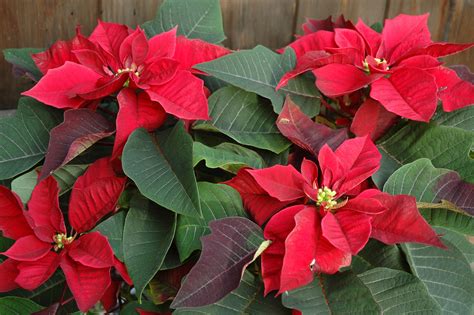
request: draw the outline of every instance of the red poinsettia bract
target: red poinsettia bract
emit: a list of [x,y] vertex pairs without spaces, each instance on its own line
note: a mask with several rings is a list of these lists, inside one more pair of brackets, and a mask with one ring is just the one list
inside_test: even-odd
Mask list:
[[318,157],[319,167],[312,161],[304,159],[299,173],[292,165],[284,166],[279,165],[264,169],[242,169],[236,177],[226,183],[239,191],[246,207],[258,223],[262,224],[268,220],[264,230],[264,237],[273,242],[262,255],[262,271],[266,293],[277,289],[279,293],[306,285],[312,281],[314,273],[334,274],[342,267],[350,265],[352,255],[356,255],[366,244],[371,237],[387,244],[403,242],[416,242],[440,247],[444,247],[436,234],[418,211],[415,198],[407,195],[392,196],[374,189],[367,189],[366,180],[379,169],[381,156],[374,144],[368,137],[360,137],[344,141],[334,152],[327,144],[320,151]]
[[117,201],[124,188],[126,179],[115,175],[107,159],[100,159],[90,166],[84,175],[78,178],[72,190],[69,208],[69,222],[74,230],[71,234],[67,233],[63,215],[59,206],[59,188],[55,179],[51,176],[41,182],[34,188],[26,210],[16,194],[0,185],[0,228],[4,236],[17,240],[4,254],[7,258],[0,266],[0,292],[5,292],[20,287],[32,291],[51,277],[59,266],[63,271],[68,285],[81,311],[86,311],[102,298],[111,284],[111,268],[115,267],[126,281],[131,282],[124,265],[116,259],[106,237],[98,232],[89,232],[103,216],[115,210]]
[[45,76],[31,89],[23,93],[49,105],[59,108],[95,107],[102,98],[117,94],[119,108],[114,156],[119,154],[129,134],[138,127],[143,127],[151,130],[157,128],[163,123],[167,112],[181,119],[208,119],[208,106],[203,81],[194,75],[201,72],[192,68],[195,64],[211,60],[228,53],[228,49],[196,39],[190,39],[176,35],[176,28],[148,39],[142,29],[133,30],[124,25],[99,21],[98,25],[88,38],[80,34],[79,29],[75,38],[68,42],[60,41],[44,52],[33,55],[33,59]]
[[365,130],[364,125],[373,125],[374,115],[389,124],[391,116],[382,112],[387,111],[396,115],[418,121],[429,121],[436,109],[438,98],[442,101],[443,109],[449,112],[474,103],[474,85],[459,78],[454,70],[444,67],[438,58],[456,53],[472,47],[474,43],[458,44],[431,41],[427,23],[428,15],[412,16],[402,14],[392,19],[387,19],[381,34],[370,28],[361,19],[355,25],[340,18],[335,24],[328,20],[319,21],[311,20],[304,26],[305,34],[289,45],[297,53],[297,67],[281,79],[278,87],[284,86],[292,78],[306,71],[312,71],[316,78],[316,85],[321,92],[327,96],[335,98],[358,91],[370,86],[370,97],[372,101],[358,117],[354,130],[358,135],[369,134],[372,130]]

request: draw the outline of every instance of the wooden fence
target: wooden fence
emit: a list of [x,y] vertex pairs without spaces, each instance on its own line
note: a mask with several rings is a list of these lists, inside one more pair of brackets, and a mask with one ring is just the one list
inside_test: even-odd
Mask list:
[[[224,44],[228,47],[235,49],[251,48],[257,44],[262,44],[272,48],[278,48],[291,41],[295,33],[300,33],[300,25],[306,17],[325,18],[330,15],[336,16],[342,14],[355,21],[359,17],[369,24],[404,13],[413,14],[430,13],[429,26],[434,40],[460,42],[474,42],[473,22],[474,14],[474,0],[221,0],[223,14],[224,28],[228,38]],[[0,0],[0,49],[16,47],[46,47],[59,39],[67,39],[73,36],[75,25],[80,24],[84,33],[88,34],[94,26],[98,18],[105,20],[128,24],[133,27],[153,17],[162,0]],[[31,83],[24,79],[12,78],[10,66],[2,59],[0,63],[0,109],[14,108],[20,92],[28,88]],[[446,59],[447,64],[464,63],[474,69],[474,49]]]

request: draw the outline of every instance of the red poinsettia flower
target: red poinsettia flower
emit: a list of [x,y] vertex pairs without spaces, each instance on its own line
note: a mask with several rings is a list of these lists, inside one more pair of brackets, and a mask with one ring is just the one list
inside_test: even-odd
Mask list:
[[115,267],[125,280],[130,281],[124,265],[116,259],[106,237],[98,232],[89,232],[103,216],[115,210],[117,200],[124,188],[126,179],[115,175],[107,159],[100,159],[89,167],[84,175],[78,178],[72,190],[69,208],[69,222],[73,229],[68,235],[63,216],[59,206],[59,188],[55,179],[51,176],[41,182],[34,188],[26,210],[16,194],[0,185],[0,229],[5,237],[11,238],[17,241],[2,255],[8,257],[0,266],[0,292],[5,292],[19,287],[29,290],[33,290],[45,282],[60,267],[64,273],[68,285],[81,311],[86,311],[102,298],[111,284],[110,268]]
[[129,134],[138,127],[144,127],[148,129],[155,129],[163,123],[167,112],[181,119],[208,119],[208,106],[203,81],[194,75],[201,72],[192,68],[195,64],[211,60],[228,53],[228,49],[196,39],[188,39],[183,36],[176,36],[176,28],[153,37],[148,40],[143,30],[139,28],[132,30],[125,25],[101,22],[87,39],[78,31],[76,37],[69,42],[59,41],[46,51],[32,56],[38,68],[46,75],[31,89],[23,93],[49,105],[59,108],[95,107],[102,98],[118,93],[119,111],[117,122],[117,135],[114,151],[114,156],[119,154]]
[[277,289],[279,293],[308,284],[313,280],[313,273],[335,273],[342,267],[350,265],[352,255],[356,255],[366,244],[371,237],[388,244],[403,242],[416,242],[441,247],[445,247],[430,226],[418,212],[415,198],[407,195],[392,196],[374,189],[367,189],[366,180],[379,169],[381,156],[376,147],[368,137],[360,137],[345,141],[334,151],[326,144],[320,151],[318,157],[319,167],[312,161],[304,159],[299,173],[292,165],[284,166],[279,165],[268,168],[256,170],[246,169],[240,171],[237,177],[226,183],[239,191],[248,210],[258,223],[262,224],[269,219],[264,230],[264,236],[273,242],[262,255],[262,271],[266,293]]
[[455,71],[442,66],[438,58],[456,53],[472,47],[474,43],[459,44],[432,42],[427,24],[428,15],[412,16],[402,14],[392,19],[387,19],[382,33],[380,34],[370,28],[360,19],[356,25],[342,19],[334,25],[330,20],[318,21],[310,20],[304,27],[306,34],[289,45],[295,50],[297,57],[297,64],[295,69],[284,76],[277,87],[282,87],[292,78],[306,71],[312,71],[316,78],[316,86],[326,96],[334,98],[350,94],[370,86],[371,103],[358,116],[357,125],[354,129],[358,135],[369,134],[375,130],[365,130],[363,126],[374,120],[373,114],[380,115],[382,120],[390,120],[385,111],[413,120],[422,121],[429,121],[436,109],[438,99],[442,100],[444,111],[451,111],[474,104],[474,85],[459,78]]

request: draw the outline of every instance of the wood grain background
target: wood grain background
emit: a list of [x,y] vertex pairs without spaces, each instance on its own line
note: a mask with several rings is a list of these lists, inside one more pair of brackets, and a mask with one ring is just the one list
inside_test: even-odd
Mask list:
[[[221,0],[225,32],[228,38],[223,44],[233,49],[251,48],[257,44],[262,44],[271,48],[279,48],[290,42],[295,34],[301,33],[300,25],[306,17],[323,19],[330,15],[337,16],[342,13],[348,18],[355,20],[359,17],[369,24],[404,13],[413,14],[430,13],[429,25],[433,39],[438,41],[467,42],[474,41],[473,23],[474,13],[474,0]],[[162,0],[0,0],[0,49],[22,47],[47,47],[59,39],[70,39],[74,34],[75,25],[80,24],[84,34],[89,34],[95,25],[98,18],[108,21],[128,24],[133,27],[153,18]],[[0,109],[15,108],[20,92],[25,90],[32,84],[25,79],[14,78],[11,74],[11,68],[1,57],[0,64]],[[464,63],[474,69],[474,49],[446,59],[446,64],[455,64]]]

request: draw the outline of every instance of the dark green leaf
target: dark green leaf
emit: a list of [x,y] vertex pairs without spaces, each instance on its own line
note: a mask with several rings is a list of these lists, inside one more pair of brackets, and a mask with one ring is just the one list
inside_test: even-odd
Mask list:
[[209,121],[194,124],[194,128],[200,130],[219,131],[230,137],[236,141],[242,144],[269,150],[278,154],[283,151],[291,144],[281,134],[278,130],[275,124],[277,117],[268,106],[260,103],[257,95],[245,91],[231,86],[220,89],[209,97],[209,115],[213,118]]
[[301,310],[304,315],[309,314],[391,314],[395,315],[413,313],[440,314],[440,308],[430,296],[420,280],[406,272],[384,268],[376,268],[357,275],[350,270],[330,276],[326,275],[316,279],[309,285],[283,294],[283,303],[286,307]]
[[38,311],[45,308],[41,306],[28,299],[17,297],[4,297],[0,299],[0,314],[5,315],[29,315],[34,312]]
[[102,222],[93,230],[99,231],[102,234],[107,237],[116,257],[123,262],[124,261],[123,248],[123,234],[125,222],[126,214],[123,210]]
[[5,60],[16,67],[20,73],[25,73],[33,79],[37,81],[42,77],[42,74],[36,65],[31,57],[31,54],[40,52],[44,49],[32,48],[13,48],[11,49],[7,49],[3,50]]
[[294,101],[298,103],[303,111],[311,118],[319,113],[319,102],[318,93],[315,87],[313,80],[304,76],[300,76],[292,80],[285,86],[276,91],[276,87],[280,79],[285,73],[290,71],[294,68],[296,60],[295,54],[292,49],[287,49],[284,54],[279,54],[263,46],[258,46],[250,50],[241,50],[209,62],[198,64],[196,68],[218,78],[219,79],[250,92],[253,92],[270,100],[276,113],[281,111],[286,95],[290,95]]
[[137,295],[140,300],[144,289],[149,282],[160,268],[172,243],[176,227],[176,214],[168,211],[157,206],[152,202],[138,195],[131,202],[131,207],[126,217],[123,233],[123,251],[125,264],[136,288]]
[[263,296],[263,286],[261,280],[248,272],[245,272],[238,288],[233,291],[223,299],[211,305],[197,308],[189,308],[176,310],[173,314],[180,315],[186,314],[187,315],[195,314],[218,315],[225,314],[230,315],[253,314],[267,314],[276,315],[291,314],[291,311],[284,308],[281,304],[279,299],[273,297],[271,293],[266,297]]
[[368,262],[371,266],[376,267],[382,267],[404,271],[409,271],[409,268],[403,253],[398,246],[394,245],[386,245],[374,239],[371,239],[362,250],[358,255]]
[[377,22],[373,24],[370,27],[374,30],[379,33],[382,33],[383,28],[383,24],[381,22]]
[[142,26],[148,37],[152,37],[157,34],[167,31],[178,25],[178,33],[189,38],[198,38],[211,43],[220,43],[226,38],[223,29],[220,4],[219,0],[202,0],[198,1],[178,0],[165,0],[161,6],[154,20],[144,23]]
[[211,148],[199,142],[194,142],[193,149],[193,163],[195,167],[200,161],[205,161],[206,167],[211,168],[220,168],[230,172],[236,174],[239,169],[243,167],[263,168],[265,163],[261,157],[256,152],[239,145],[228,143],[223,143]]
[[60,122],[62,118],[59,111],[44,105],[30,98],[21,98],[19,102],[18,109],[14,116],[0,119],[0,179],[7,179],[15,176],[31,168],[43,158],[46,152],[49,140],[49,131]]
[[179,122],[172,129],[157,133],[157,141],[144,129],[137,129],[129,138],[125,146],[122,158],[122,163],[125,174],[133,180],[142,194],[158,204],[170,210],[181,214],[198,217],[201,215],[197,186],[192,164],[192,140],[188,133],[184,130],[183,123]]
[[239,193],[231,187],[223,184],[215,184],[204,182],[199,182],[198,186],[201,204],[203,218],[197,218],[186,216],[179,216],[178,221],[176,235],[176,242],[180,257],[183,262],[193,251],[201,248],[201,237],[210,233],[208,223],[213,220],[233,216],[238,216],[247,217],[246,213],[243,207]]
[[462,108],[452,112],[448,112],[440,111],[437,115],[433,117],[433,121],[438,124],[451,127],[458,128],[470,131],[474,131],[474,106],[467,106],[469,107]]
[[382,154],[381,166],[378,172],[372,176],[379,188],[382,188],[385,182],[392,173],[403,165],[414,161],[420,158],[426,158],[430,159],[433,165],[438,168],[446,168],[456,171],[466,181],[470,182],[474,181],[474,160],[469,156],[474,140],[474,133],[464,130],[440,125],[419,123],[412,122],[401,129],[389,138],[378,145],[379,150]]

